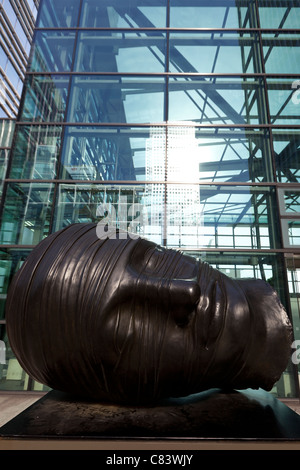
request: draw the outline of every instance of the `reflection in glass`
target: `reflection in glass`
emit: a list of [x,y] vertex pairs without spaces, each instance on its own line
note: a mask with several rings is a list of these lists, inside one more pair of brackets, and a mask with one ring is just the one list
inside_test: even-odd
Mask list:
[[266,114],[264,102],[263,85],[261,79],[232,77],[232,78],[219,77],[175,76],[169,78],[169,121],[192,121],[198,124],[261,124],[266,123]]
[[22,266],[23,262],[26,258],[29,253],[28,251],[9,249],[3,249],[3,247],[0,251],[0,320],[4,319],[5,315],[5,306],[6,296],[10,282],[13,276],[18,270]]
[[12,155],[10,173],[10,178],[53,179],[56,175],[56,164],[60,148],[61,135],[62,129],[58,126],[47,126],[41,125],[25,126],[19,125],[18,130],[12,151]]
[[[152,135],[154,127],[149,128],[145,127],[139,128],[83,127],[66,127],[62,155],[62,166],[61,175],[62,179],[85,180],[131,180],[135,181],[142,180],[164,180],[165,169],[165,128],[161,127],[157,128],[158,137],[154,141]],[[155,158],[157,163],[163,170],[163,177],[153,171],[148,162],[150,158]]]
[[95,27],[122,28],[166,27],[167,7],[167,0],[100,0],[83,0],[82,11],[80,25],[82,27]]
[[274,129],[272,132],[273,136],[274,154],[278,181],[294,183],[300,182],[300,161],[299,157],[300,141],[300,134],[298,129],[282,130]]
[[284,0],[275,1],[265,0],[258,1],[259,11],[260,24],[261,28],[290,29],[300,29],[300,4],[299,0],[288,1]]
[[278,197],[279,201],[280,212],[281,216],[288,216],[286,215],[293,216],[291,215],[300,216],[300,189],[296,187],[295,188],[291,187],[291,189],[277,188]]
[[170,0],[170,26],[176,28],[252,28],[257,27],[257,22],[255,12],[255,2],[252,0],[227,0],[222,2],[214,1],[176,0]]
[[287,248],[293,247],[295,248],[299,248],[300,246],[300,220],[299,218],[297,219],[282,219],[281,222],[282,229],[284,242],[284,246]]
[[[32,380],[23,370],[14,355],[9,343],[4,324],[0,324],[0,340],[4,342],[5,352],[5,363],[0,363],[0,390],[12,390],[16,391],[33,390],[48,391],[50,387],[46,387]],[[30,250],[19,248],[4,248],[2,247],[0,251],[0,320],[4,321],[5,315],[5,310],[6,296],[9,285],[12,278],[22,265],[29,254]]]
[[29,75],[25,82],[25,91],[20,113],[20,121],[55,122],[64,121],[64,114],[66,106],[67,95],[69,80],[69,76],[43,76]]
[[285,200],[286,210],[287,212],[299,214],[300,210],[300,195],[299,190],[294,191],[293,190],[289,191],[285,191]]
[[68,122],[95,123],[138,123],[161,122],[164,118],[164,79],[159,77],[152,76],[146,77],[138,77],[100,76],[75,76],[72,81],[70,96],[71,101],[68,112]]
[[196,128],[196,136],[198,149],[197,154],[198,169],[200,181],[231,182],[251,182],[273,181],[273,176],[269,133],[267,130],[223,129],[214,129]]
[[49,234],[49,228],[53,194],[53,185],[45,183],[12,183],[8,184],[5,203],[5,207],[3,211],[2,217],[0,237],[0,244],[6,244],[35,245]]
[[[294,331],[294,336],[296,341],[299,342],[300,340],[300,259],[298,255],[290,254],[286,261],[287,265],[287,271],[289,291],[290,301]],[[294,354],[295,363],[297,363],[298,373],[300,379],[300,351],[298,347]]]
[[135,184],[137,185],[112,185],[66,184],[60,184],[59,189],[54,221],[54,231],[58,230],[72,223],[83,223],[87,222],[100,223],[104,235],[107,230],[112,231],[119,229],[124,230],[144,236],[157,243],[162,243],[164,235],[163,216],[164,190],[164,185],[160,186],[161,190],[155,195],[155,200],[149,196],[149,190],[151,193],[151,185]]
[[267,83],[269,103],[271,124],[282,125],[296,125],[300,124],[299,107],[299,92],[298,87],[300,83],[298,80],[286,78],[268,78]]
[[15,127],[15,123],[13,120],[9,119],[0,119],[0,148],[10,147],[11,145],[12,140]]
[[120,32],[116,31],[85,31],[78,34],[77,49],[74,70],[81,72],[94,72],[147,73],[159,73],[165,71],[166,35],[163,33],[151,32],[128,32],[124,31]]
[[226,31],[219,32],[215,31],[210,32],[202,31],[195,32],[179,32],[170,33],[170,72],[197,73],[256,73],[261,71],[259,56],[259,45],[257,33]]
[[34,72],[66,72],[71,70],[72,59],[75,36],[75,32],[71,31],[56,31],[52,30],[46,31],[41,30],[36,32],[33,42],[29,64],[29,71]]
[[262,33],[262,40],[263,50],[265,65],[265,69],[266,73],[291,73],[295,74],[300,73],[300,35],[296,33],[290,32],[289,34],[276,32],[272,33]]
[[3,187],[4,179],[5,178],[8,164],[9,152],[9,150],[0,148],[0,199],[1,199]]
[[76,27],[78,18],[79,10],[80,0],[64,0],[63,2],[60,0],[41,0],[39,9],[39,13],[37,21],[36,26],[40,28],[50,28],[55,27],[59,28],[72,27]]
[[[205,261],[228,276],[235,279],[245,279],[249,278],[262,279],[272,284],[274,288],[279,291],[284,290],[283,277],[283,272],[284,268],[280,257],[273,253],[255,253],[251,252],[241,253],[237,251],[223,252],[222,253],[218,252],[206,252],[200,255],[201,260]],[[199,257],[199,253],[191,252],[192,256]]]
[[54,229],[58,230],[71,223],[84,222],[98,222],[103,219],[111,228],[116,227],[126,229],[134,223],[134,231],[149,239],[171,247],[218,248],[234,248],[263,249],[276,248],[278,244],[278,225],[275,221],[275,196],[272,188],[265,188],[229,186],[200,186],[196,184],[166,184],[149,182],[148,184],[118,185],[63,184],[59,184],[59,197],[56,207]]
[[[199,208],[194,204],[194,213],[198,212],[188,230],[188,223],[184,223],[185,217],[189,215],[190,206],[182,207],[177,214],[177,233],[176,226],[168,239],[169,246],[182,246],[180,227],[185,225],[187,234],[193,235],[185,238],[184,246],[203,248],[243,248],[260,249],[275,248],[278,243],[278,224],[274,225],[274,212],[276,203],[273,188],[268,188],[217,186],[212,185],[197,187],[198,192]],[[175,185],[171,187],[173,193],[178,195],[178,201],[184,201],[182,190],[179,185]],[[185,186],[186,190],[195,191],[195,188]],[[191,232],[196,231],[196,235]],[[168,233],[170,228],[168,225]]]
[[[223,129],[207,129],[190,125],[169,125],[168,127],[156,126],[136,128],[112,127],[86,127],[82,126],[66,127],[64,137],[61,175],[62,179],[84,180],[165,181],[184,181],[189,183],[198,181],[233,182],[254,182],[273,181],[269,134],[267,130]],[[183,154],[186,165],[182,166]],[[169,162],[165,167],[166,157]]]
[[8,338],[5,329],[5,325],[0,324],[0,340],[4,342],[5,352],[5,356],[6,364],[0,364],[0,390],[8,391],[27,391],[25,390],[43,391],[48,392],[50,388],[32,380],[28,375],[22,368],[18,361],[15,357],[13,352],[10,346]]

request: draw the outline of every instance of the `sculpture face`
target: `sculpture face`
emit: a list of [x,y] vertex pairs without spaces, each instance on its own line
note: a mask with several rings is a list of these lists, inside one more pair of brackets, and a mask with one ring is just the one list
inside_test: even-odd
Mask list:
[[98,239],[95,224],[75,224],[48,237],[35,248],[11,283],[7,303],[7,329],[11,345],[22,366],[33,378],[54,388],[104,401],[127,403],[152,403],[164,397],[183,396],[211,388],[263,388],[270,390],[285,368],[291,353],[292,329],[284,310],[272,288],[262,280],[235,281],[204,263],[177,251],[164,249],[147,240],[127,237]]

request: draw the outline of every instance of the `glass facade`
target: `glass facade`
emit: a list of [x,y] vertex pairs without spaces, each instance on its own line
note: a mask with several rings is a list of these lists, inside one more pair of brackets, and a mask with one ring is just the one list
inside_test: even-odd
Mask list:
[[1,26],[0,45],[0,119],[5,118],[15,119],[17,115],[26,69],[37,12],[40,0],[23,0],[20,2],[9,0],[0,0],[0,22]]
[[39,0],[25,0],[19,3],[9,0],[0,0],[0,109],[0,200],[2,195],[3,183],[6,173],[12,136],[18,111],[30,49]]
[[[164,246],[181,250],[206,261],[234,278],[256,277],[267,280],[277,291],[293,322],[296,348],[300,343],[299,297],[300,249],[300,155],[300,0],[121,0],[41,0],[7,174],[4,180],[0,219],[1,339],[6,349],[6,362],[0,366],[0,389],[30,389],[42,386],[29,380],[16,363],[6,338],[4,306],[9,280],[35,245],[47,235],[75,222],[104,222],[137,233]],[[271,392],[278,397],[299,397],[300,356],[296,349],[286,370]]]

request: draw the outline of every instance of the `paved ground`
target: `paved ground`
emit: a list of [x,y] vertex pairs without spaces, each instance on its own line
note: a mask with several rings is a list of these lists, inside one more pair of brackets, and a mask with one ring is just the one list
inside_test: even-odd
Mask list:
[[300,400],[288,399],[286,400],[282,399],[281,401],[286,404],[290,408],[298,414],[300,415]]
[[42,397],[45,393],[37,392],[0,392],[0,427],[2,426],[27,408]]

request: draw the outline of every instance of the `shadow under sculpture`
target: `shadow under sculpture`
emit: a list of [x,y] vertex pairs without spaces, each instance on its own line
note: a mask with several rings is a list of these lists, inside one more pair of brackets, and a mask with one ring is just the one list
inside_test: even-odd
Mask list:
[[96,224],[73,224],[47,237],[31,253],[12,281],[8,294],[6,312],[7,330],[11,347],[24,370],[34,379],[54,389],[99,401],[123,404],[153,404],[164,398],[185,396],[213,388],[230,389],[262,388],[269,391],[285,369],[291,355],[292,327],[275,291],[266,282],[259,280],[233,280],[205,263],[178,251],[163,248],[145,239],[120,233],[114,238],[108,237],[98,238]]

